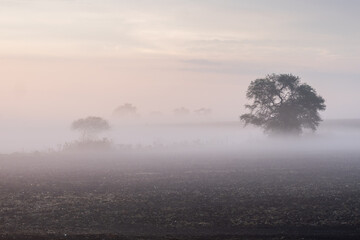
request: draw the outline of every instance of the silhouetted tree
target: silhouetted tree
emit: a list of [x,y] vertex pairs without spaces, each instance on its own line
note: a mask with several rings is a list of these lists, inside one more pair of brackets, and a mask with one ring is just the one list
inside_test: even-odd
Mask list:
[[199,109],[198,109],[194,111],[196,115],[201,116],[208,116],[212,114],[212,110],[208,108],[201,108]]
[[96,138],[99,133],[110,129],[110,126],[108,122],[100,117],[97,117],[91,116],[83,119],[79,119],[73,122],[71,126],[72,129],[80,132],[82,141],[92,140],[92,139]]
[[190,114],[190,110],[188,110],[188,109],[184,107],[182,107],[174,109],[174,114],[178,116],[185,116]]
[[133,105],[129,103],[126,103],[118,107],[114,110],[114,114],[118,116],[133,117],[137,116],[137,108]]
[[326,109],[325,101],[312,87],[305,83],[300,83],[300,78],[291,74],[273,74],[251,82],[246,95],[248,99],[253,100],[252,104],[245,105],[246,108],[250,110],[250,113],[241,115],[240,118],[244,123],[262,127],[267,133],[274,134],[300,134],[305,127],[315,131],[322,120],[318,112]]

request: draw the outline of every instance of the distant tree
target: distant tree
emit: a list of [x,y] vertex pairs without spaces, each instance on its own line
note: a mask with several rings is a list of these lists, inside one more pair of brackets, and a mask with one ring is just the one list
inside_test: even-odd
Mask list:
[[83,119],[79,119],[73,122],[71,126],[72,129],[80,132],[82,141],[86,141],[95,139],[99,133],[110,129],[110,126],[108,122],[104,119],[100,117],[97,117],[91,116]]
[[137,108],[133,105],[129,103],[126,103],[118,107],[114,110],[114,114],[118,116],[127,117],[132,117],[137,116]]
[[190,114],[190,110],[188,110],[188,109],[184,107],[182,107],[174,109],[174,114],[178,116],[185,116]]
[[212,111],[211,109],[207,108],[201,108],[199,109],[198,109],[194,111],[196,115],[197,114],[199,116],[207,116],[211,115]]
[[318,112],[326,109],[325,101],[312,87],[305,83],[300,83],[300,78],[291,74],[273,74],[261,79],[257,79],[251,82],[246,95],[248,99],[253,101],[252,103],[244,106],[251,111],[249,113],[241,115],[240,118],[246,125],[250,124],[261,127],[268,133],[272,135],[283,134],[292,134],[299,135],[305,127],[315,131],[322,120]]

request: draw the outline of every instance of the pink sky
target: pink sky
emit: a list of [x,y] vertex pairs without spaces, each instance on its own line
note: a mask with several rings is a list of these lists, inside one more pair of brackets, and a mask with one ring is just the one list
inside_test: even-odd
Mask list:
[[79,1],[43,0],[21,1],[1,1],[0,6],[0,59],[1,69],[0,106],[2,119],[44,119],[64,121],[88,115],[110,117],[113,109],[126,102],[135,104],[144,117],[154,110],[170,115],[174,108],[183,106],[193,110],[204,107],[213,109],[215,119],[235,121],[244,110],[246,88],[250,81],[270,73],[293,73],[314,87],[327,100],[328,110],[322,115],[326,118],[360,118],[360,113],[357,109],[360,72],[357,65],[359,61],[359,35],[350,27],[360,20],[356,11],[360,5],[352,0],[348,6],[342,6],[340,1],[303,1],[275,1],[270,5],[265,1],[170,1],[135,1],[131,3],[123,1]]

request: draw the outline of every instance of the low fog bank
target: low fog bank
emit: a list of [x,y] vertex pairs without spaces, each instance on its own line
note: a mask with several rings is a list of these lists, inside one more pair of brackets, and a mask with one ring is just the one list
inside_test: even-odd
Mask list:
[[[72,171],[85,170],[89,172],[102,169],[107,171],[116,170],[126,171],[136,169],[143,171],[147,169],[191,168],[199,166],[204,167],[226,167],[230,168],[235,165],[260,163],[261,167],[281,166],[287,163],[296,164],[300,167],[307,162],[318,162],[337,161],[341,164],[350,161],[360,161],[358,144],[360,140],[360,121],[351,121],[352,125],[347,125],[348,121],[325,121],[316,133],[305,133],[299,138],[276,138],[265,136],[260,129],[250,127],[244,128],[240,122],[216,123],[199,123],[148,125],[131,124],[112,126],[112,130],[103,139],[84,144],[73,135],[73,139],[64,144],[60,144],[55,148],[48,148],[44,150],[24,152],[20,151],[9,154],[4,153],[0,155],[0,171],[33,172],[30,170],[53,171],[61,170]],[[41,139],[40,134],[34,136],[35,141]]]
[[145,125],[116,125],[111,133],[110,137],[116,143],[120,145],[145,146],[152,146],[176,148],[183,146],[189,149],[193,148],[201,150],[220,152],[232,151],[239,151],[239,153],[265,151],[296,151],[300,152],[307,151],[354,151],[358,150],[358,143],[360,139],[360,120],[326,120],[319,128],[317,132],[304,132],[302,136],[298,137],[270,137],[264,134],[261,129],[249,126],[245,127],[242,123],[238,122],[191,123],[177,124]]
[[[111,130],[103,134],[99,139],[108,139],[111,143],[112,152],[120,153],[125,152],[152,154],[171,152],[185,154],[230,154],[239,156],[251,154],[262,154],[275,153],[281,155],[289,153],[307,154],[305,153],[357,152],[360,139],[360,120],[327,120],[322,123],[317,132],[305,132],[300,138],[275,138],[266,136],[261,129],[250,127],[245,128],[241,122],[206,122],[166,124],[143,123],[125,124],[111,124]],[[68,125],[49,125],[31,126],[13,129],[9,127],[2,130],[0,154],[43,152],[62,152],[65,145],[78,141],[79,137],[77,133],[70,130]]]

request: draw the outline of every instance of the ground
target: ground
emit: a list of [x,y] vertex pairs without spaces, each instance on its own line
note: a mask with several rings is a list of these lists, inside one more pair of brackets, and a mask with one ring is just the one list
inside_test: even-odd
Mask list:
[[[161,160],[141,163],[137,156],[127,156],[126,163],[122,162],[123,156],[113,156],[108,159],[93,158],[88,162],[84,161],[85,157],[38,155],[28,156],[1,156],[0,175],[0,239],[239,239],[278,239],[285,237],[313,239],[322,238],[360,238],[360,157],[356,154],[294,156],[273,156],[252,158],[227,156],[204,156],[191,158],[187,155],[177,155],[172,162],[162,155]],[[61,158],[72,158],[61,163]],[[187,159],[179,162],[182,157]]]

